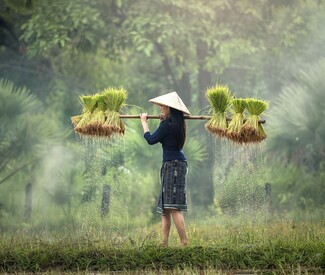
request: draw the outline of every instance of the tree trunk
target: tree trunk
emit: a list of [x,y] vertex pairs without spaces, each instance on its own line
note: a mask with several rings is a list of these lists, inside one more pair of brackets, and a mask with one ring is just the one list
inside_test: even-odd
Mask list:
[[180,81],[180,91],[177,91],[182,99],[184,103],[186,106],[190,106],[191,104],[191,90],[190,77],[188,72],[184,73],[183,74]]
[[24,216],[25,220],[29,220],[31,218],[32,208],[32,184],[30,183],[29,182],[26,186],[25,191],[25,209]]
[[110,198],[110,194],[111,188],[108,184],[104,184],[103,187],[102,201],[101,208],[101,217],[103,218],[107,216],[109,212]]
[[179,86],[177,81],[172,70],[172,67],[169,60],[167,55],[162,45],[158,43],[155,43],[156,48],[161,57],[162,57],[163,67],[165,71],[167,78],[168,80],[169,78],[170,83],[175,91],[179,92]]
[[197,44],[197,53],[199,70],[198,75],[199,100],[200,108],[204,108],[207,104],[204,91],[206,90],[206,88],[211,86],[212,84],[211,76],[210,72],[205,69],[206,58],[208,57],[208,47],[206,43],[200,40]]
[[272,198],[271,194],[272,190],[271,185],[270,183],[266,183],[265,186],[266,205],[268,214],[272,217],[273,213],[272,202]]

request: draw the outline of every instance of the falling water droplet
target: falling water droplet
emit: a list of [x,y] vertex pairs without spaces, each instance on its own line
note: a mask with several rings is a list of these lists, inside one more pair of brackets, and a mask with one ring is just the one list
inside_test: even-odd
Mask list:
[[119,136],[112,136],[111,138],[99,137],[83,137],[80,139],[83,150],[83,167],[84,171],[83,202],[83,223],[82,230],[92,230],[92,228],[101,228],[107,231],[111,231],[115,229],[119,229],[120,225],[127,215],[127,190],[126,186],[125,173],[123,173],[124,167],[125,152],[124,139]]
[[214,164],[213,169],[215,196],[218,205],[226,216],[243,223],[248,224],[254,224],[265,221],[267,215],[266,210],[265,177],[263,173],[264,168],[261,144],[240,145],[232,143],[226,139],[216,139],[213,146],[214,154]]

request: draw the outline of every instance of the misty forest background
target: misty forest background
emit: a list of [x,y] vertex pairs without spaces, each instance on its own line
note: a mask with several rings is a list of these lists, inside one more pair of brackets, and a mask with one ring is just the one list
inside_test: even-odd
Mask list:
[[[124,87],[129,93],[127,113],[136,114],[144,112],[155,115],[160,111],[147,100],[168,91],[177,91],[193,115],[206,114],[209,109],[204,93],[207,88],[218,83],[227,84],[237,97],[256,97],[270,102],[266,125],[268,137],[264,144],[249,147],[255,152],[253,158],[248,151],[225,141],[214,140],[204,128],[204,121],[187,121],[188,135],[185,149],[190,165],[188,181],[190,208],[188,219],[217,219],[224,215],[235,215],[242,211],[237,198],[248,185],[250,204],[259,207],[260,193],[255,191],[269,183],[271,187],[272,219],[295,219],[324,220],[325,206],[325,27],[325,2],[313,0],[133,0],[55,0],[0,0],[0,229],[6,231],[22,227],[47,228],[74,228],[89,218],[112,225],[153,223],[158,219],[155,213],[156,198],[159,187],[159,170],[161,162],[161,149],[159,145],[149,147],[145,142],[139,120],[127,120],[125,137],[110,142],[80,139],[73,131],[69,117],[81,113],[80,95],[93,94],[109,86]],[[150,128],[154,129],[159,121],[150,121]]]

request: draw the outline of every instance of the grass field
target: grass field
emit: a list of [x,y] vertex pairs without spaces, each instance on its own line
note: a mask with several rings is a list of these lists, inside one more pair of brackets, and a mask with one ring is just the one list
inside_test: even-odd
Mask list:
[[324,223],[278,223],[266,225],[235,225],[189,224],[187,229],[191,244],[184,248],[178,245],[177,233],[173,230],[169,247],[160,247],[160,224],[144,228],[124,229],[117,231],[112,231],[105,228],[92,227],[63,234],[54,233],[47,230],[32,232],[22,228],[14,233],[1,233],[0,246],[0,272],[56,272],[99,273],[116,272],[130,274],[219,274],[267,274],[323,274],[325,270],[325,228]]

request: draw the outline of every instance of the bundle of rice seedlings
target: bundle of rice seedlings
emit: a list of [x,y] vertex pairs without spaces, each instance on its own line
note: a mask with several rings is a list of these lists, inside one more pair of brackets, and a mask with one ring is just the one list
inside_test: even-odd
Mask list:
[[236,98],[231,101],[231,106],[232,118],[228,126],[227,137],[231,140],[236,143],[243,143],[244,139],[244,138],[243,134],[241,130],[244,123],[244,114],[243,114],[246,107],[245,100],[245,99],[240,98]]
[[215,87],[209,88],[206,92],[206,97],[211,106],[212,114],[212,118],[205,124],[205,128],[210,132],[221,137],[225,137],[227,132],[227,119],[226,112],[229,106],[231,99],[229,87],[220,85],[216,85]]
[[83,135],[98,136],[105,136],[109,137],[113,134],[124,134],[125,128],[123,121],[120,119],[119,114],[121,108],[125,106],[125,101],[127,98],[127,91],[122,88],[118,89],[114,88],[108,88],[102,92],[92,96],[81,96],[80,99],[83,106],[83,114],[81,115],[71,117],[71,120],[74,126],[74,130],[79,133]]
[[77,132],[81,134],[85,134],[85,135],[89,134],[87,128],[87,126],[92,116],[92,112],[95,110],[97,103],[97,99],[93,96],[81,96],[80,98],[83,108],[83,114],[81,115],[81,119],[80,117],[76,118],[71,118],[72,120],[72,122],[79,120],[74,129]]
[[119,116],[119,111],[125,106],[126,106],[125,102],[127,98],[127,91],[122,88],[118,89],[114,88],[108,88],[103,91],[103,100],[105,103],[106,109],[105,113],[106,117],[106,120],[103,125],[103,130],[106,136],[110,136],[113,134],[124,134],[125,130],[125,126],[122,120]]
[[114,134],[121,134],[123,135],[125,131],[125,126],[123,122],[120,118],[118,113],[114,111],[110,111],[112,112],[106,112],[106,116],[107,116],[106,120],[103,126],[103,131],[105,136],[110,136]]
[[94,111],[93,110],[92,117],[86,127],[89,134],[89,135],[96,136],[101,136],[105,135],[104,132],[103,126],[105,122],[105,116],[106,106],[104,100],[104,95],[100,94],[96,94],[95,96],[97,103],[97,107]]
[[243,126],[241,131],[242,131],[244,139],[243,142],[248,143],[257,143],[263,141],[267,136],[262,124],[259,123],[260,117],[260,116],[268,107],[268,102],[261,100],[260,100],[253,98],[247,98],[245,104],[246,104],[246,108],[249,113],[249,116]]

